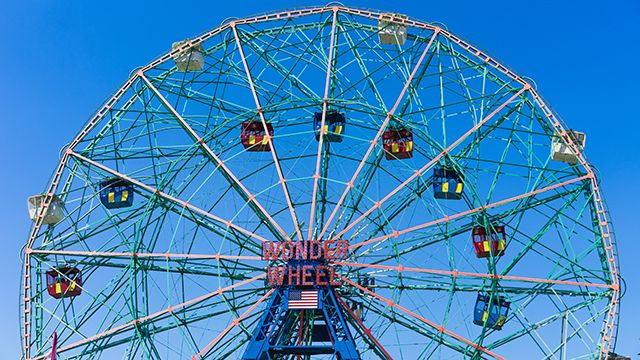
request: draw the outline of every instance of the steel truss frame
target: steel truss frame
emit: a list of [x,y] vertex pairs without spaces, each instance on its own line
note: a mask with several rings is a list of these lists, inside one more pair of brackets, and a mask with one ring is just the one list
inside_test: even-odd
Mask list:
[[[365,345],[378,358],[402,356],[401,341],[390,351],[386,331],[408,331],[427,340],[418,357],[436,356],[443,348],[471,358],[501,358],[500,347],[525,337],[550,358],[557,358],[569,344],[582,343],[603,360],[615,345],[620,288],[619,273],[609,216],[595,172],[554,111],[525,79],[441,26],[403,17],[392,20],[411,29],[409,47],[390,50],[369,46],[378,29],[373,23],[386,13],[333,5],[266,14],[227,22],[171,51],[135,72],[92,117],[65,150],[49,184],[24,250],[21,303],[23,357],[30,360],[45,359],[50,328],[62,329],[58,353],[69,358],[92,358],[123,345],[130,356],[161,358],[160,334],[180,333],[195,358],[236,356],[245,346],[249,359],[274,350],[265,333],[275,330],[271,323],[286,324],[281,303],[286,290],[264,288],[260,247],[264,241],[351,238],[351,259],[333,263],[346,285],[344,289],[324,289],[323,311],[336,338],[333,349],[345,359],[356,359]],[[330,107],[379,116],[379,121],[354,123],[373,137],[348,139],[366,144],[352,154],[344,153],[320,136],[316,150],[307,155],[296,154],[280,145],[298,134],[269,138],[271,160],[258,165],[254,175],[239,171],[227,140],[237,120],[255,117],[266,127],[267,121],[279,121],[277,113],[313,103],[321,109],[323,128]],[[448,328],[455,323],[455,295],[481,291],[505,294],[518,305],[509,320],[522,326],[502,338],[486,327],[469,339]],[[461,257],[456,238],[488,218],[508,223],[518,252],[506,264],[493,257],[483,270]],[[44,297],[43,272],[60,263],[72,263],[82,267],[88,280],[105,269],[116,271],[102,289],[83,289],[88,301],[81,306],[66,299],[54,305]],[[423,162],[398,172],[385,169],[379,138],[389,124],[400,122],[410,125],[424,145],[415,151]],[[432,185],[428,172],[444,161],[459,169],[474,169],[479,183],[467,182],[462,210],[424,200]],[[103,177],[121,177],[135,186],[143,204],[134,213],[114,212],[99,217],[93,184]],[[178,76],[170,59],[199,46],[222,57],[209,60],[203,74],[215,74],[217,78]],[[578,164],[558,169],[539,156],[540,138],[560,137],[577,157]],[[418,292],[442,294],[446,306],[436,322],[411,303]],[[464,132],[438,133],[431,121],[441,121],[444,130],[449,109],[454,107],[474,121]],[[215,202],[205,202],[193,193],[209,171],[226,185]],[[209,318],[230,316],[233,320],[211,340],[202,343],[193,332]],[[529,256],[556,262],[549,272],[540,276],[512,275]],[[42,223],[55,194],[61,194],[67,204],[67,219],[54,227]],[[565,318],[571,330],[560,344],[550,346],[539,329]],[[436,268],[423,267],[411,256],[436,247],[447,250],[447,262]],[[207,94],[212,83],[222,87],[240,84],[251,102],[235,103],[221,93]],[[511,173],[527,180],[526,191],[506,196],[500,191],[501,180]],[[479,145],[492,140],[498,131],[510,140],[496,157],[485,158]],[[528,309],[540,297],[557,307],[555,314],[532,320]],[[203,287],[203,294],[187,298],[194,277],[218,280],[218,290]],[[315,69],[325,76],[321,96],[304,80],[304,73]],[[189,239],[179,253],[160,247],[168,228],[174,233],[167,240]],[[376,320],[363,322],[348,306],[349,301],[360,301]],[[158,273],[173,281],[167,287],[177,295],[158,300]],[[282,81],[272,84],[256,66],[261,61],[271,66]],[[272,170],[276,182],[259,190],[251,180]],[[310,159],[313,165],[310,175],[299,176],[290,163]],[[434,89],[442,101],[438,106],[422,108],[426,90]],[[352,172],[341,178],[334,177],[341,161],[353,163]],[[356,279],[365,275],[378,278],[375,290],[360,285]],[[187,101],[208,107],[209,114],[189,114]],[[227,199],[238,199],[237,214],[220,212]],[[193,252],[202,239],[219,246],[216,251]],[[417,207],[429,214],[428,221],[406,220]],[[388,99],[380,83],[396,78],[394,94]],[[538,228],[528,231],[525,213],[541,217]],[[175,144],[161,144],[165,131],[184,138]],[[565,241],[556,249],[545,241],[552,232]],[[526,163],[509,162],[509,151],[523,152]],[[361,72],[360,80],[343,76],[349,65]],[[483,198],[479,179],[487,172],[491,177]],[[133,163],[150,159],[151,165],[129,173]],[[389,180],[389,187],[374,193],[381,176]],[[180,220],[193,225],[192,229],[178,236]],[[276,43],[289,58],[279,57],[272,51]],[[454,92],[462,100],[454,104],[444,100]],[[599,259],[599,269],[585,265],[594,256]],[[309,191],[300,191],[300,181],[311,181]],[[224,120],[209,122],[215,113],[225,113]],[[95,238],[104,239],[104,246],[91,247]],[[580,238],[591,246],[574,249]],[[590,319],[578,318],[579,311],[589,311]],[[263,302],[268,304],[263,316],[257,316]],[[603,323],[597,335],[591,329],[596,323]],[[136,144],[143,139],[149,143],[149,150]],[[566,300],[577,296],[584,300],[578,304]],[[388,64],[404,64],[389,71]]]

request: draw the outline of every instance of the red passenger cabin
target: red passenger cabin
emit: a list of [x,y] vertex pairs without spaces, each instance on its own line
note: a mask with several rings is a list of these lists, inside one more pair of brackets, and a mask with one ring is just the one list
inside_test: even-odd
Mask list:
[[506,234],[504,225],[497,226],[498,225],[487,228],[481,226],[477,226],[472,229],[472,241],[477,258],[486,258],[492,256],[500,256],[504,255],[506,244]]
[[51,269],[46,272],[46,284],[49,295],[57,299],[79,296],[83,290],[81,288],[83,284],[81,271],[75,267],[62,267],[60,268],[55,268]]
[[383,147],[385,152],[385,156],[387,160],[391,160],[411,158],[413,155],[413,135],[411,129],[400,128],[398,129],[390,129],[385,131],[382,136]]
[[272,124],[267,122],[266,125],[267,129],[265,130],[262,121],[250,121],[241,123],[241,133],[240,138],[242,144],[247,151],[256,152],[263,152],[270,151],[269,141],[266,135],[268,133],[271,138],[274,134],[274,130]]

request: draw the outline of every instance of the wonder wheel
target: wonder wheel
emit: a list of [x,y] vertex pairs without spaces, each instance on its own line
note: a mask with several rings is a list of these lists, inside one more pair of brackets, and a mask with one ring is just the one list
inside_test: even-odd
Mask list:
[[55,356],[59,359],[238,359],[338,359],[606,358],[614,343],[619,286],[614,244],[596,174],[582,152],[587,138],[583,132],[567,129],[529,81],[438,24],[423,22],[398,14],[327,5],[227,21],[208,33],[174,44],[170,52],[138,70],[109,98],[65,149],[46,191],[28,199],[34,224],[24,252],[22,307],[24,358],[38,360]]

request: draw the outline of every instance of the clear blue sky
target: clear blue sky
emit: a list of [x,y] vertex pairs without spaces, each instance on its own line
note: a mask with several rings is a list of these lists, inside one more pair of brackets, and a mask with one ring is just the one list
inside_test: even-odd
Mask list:
[[[26,240],[30,226],[26,211],[26,197],[45,187],[58,159],[58,150],[73,138],[87,118],[129,74],[131,70],[150,61],[168,49],[173,41],[198,34],[218,25],[227,17],[239,17],[291,6],[288,1],[258,1],[238,0],[225,2],[157,1],[151,6],[114,0],[98,5],[88,2],[70,1],[3,1],[0,5],[0,155],[2,159],[0,222],[1,235],[0,268],[5,279],[0,300],[0,341],[3,359],[16,359],[20,353],[18,314],[20,267],[19,251]],[[424,20],[442,22],[452,31],[489,52],[520,74],[534,78],[540,91],[571,127],[586,131],[588,135],[586,150],[588,158],[602,172],[602,185],[612,213],[618,241],[622,272],[627,284],[627,293],[623,300],[618,352],[628,354],[640,353],[640,288],[640,266],[636,259],[640,250],[639,232],[640,174],[640,118],[638,114],[640,73],[637,68],[640,57],[640,1],[501,1],[497,2],[465,1],[397,1],[344,1],[347,6],[378,8],[408,14]],[[298,1],[295,6],[319,3],[315,1]]]

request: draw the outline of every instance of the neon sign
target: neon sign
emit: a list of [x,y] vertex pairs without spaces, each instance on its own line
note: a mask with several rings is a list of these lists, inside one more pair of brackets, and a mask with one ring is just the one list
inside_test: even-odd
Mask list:
[[334,267],[327,265],[334,260],[342,260],[347,258],[349,243],[344,240],[330,240],[324,241],[313,240],[307,241],[264,242],[262,259],[274,262],[286,262],[286,265],[269,265],[266,270],[268,285],[273,287],[278,286],[324,286],[328,285],[334,287],[341,286],[342,282],[336,279]]

